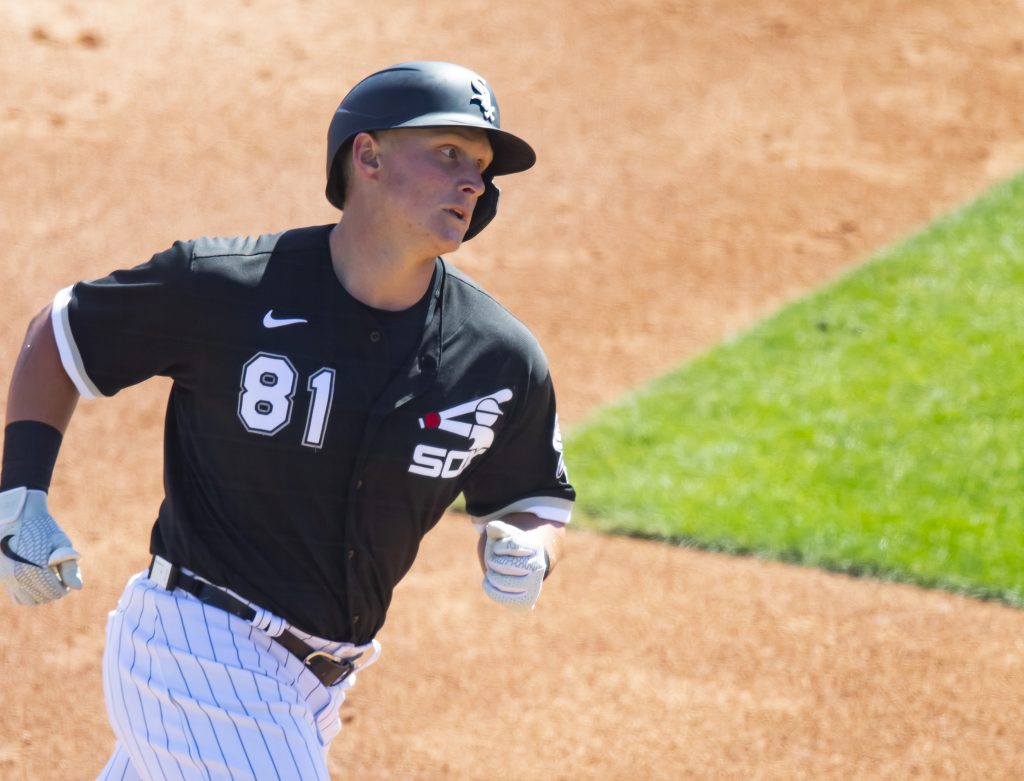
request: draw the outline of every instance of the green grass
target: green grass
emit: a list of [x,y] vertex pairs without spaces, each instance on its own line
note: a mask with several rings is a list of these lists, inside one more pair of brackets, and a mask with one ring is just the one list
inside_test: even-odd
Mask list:
[[995,187],[978,200],[752,328],[600,413],[567,437],[567,459],[579,496],[577,522],[600,530],[660,538],[717,550],[750,553],[853,573],[869,574],[1024,604],[1024,176]]

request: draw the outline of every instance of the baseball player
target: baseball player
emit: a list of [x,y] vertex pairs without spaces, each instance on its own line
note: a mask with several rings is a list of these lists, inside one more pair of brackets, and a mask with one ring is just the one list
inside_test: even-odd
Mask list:
[[157,374],[172,379],[165,424],[164,496],[151,532],[151,566],[131,579],[108,623],[103,668],[105,698],[117,745],[100,779],[328,779],[325,751],[340,727],[338,710],[358,671],[374,661],[392,591],[414,561],[421,540],[460,492],[481,534],[479,549],[485,594],[509,608],[531,610],[561,551],[575,495],[564,466],[553,388],[545,357],[529,330],[443,257],[477,234],[495,217],[499,192],[493,178],[529,169],[536,157],[528,143],[501,128],[498,103],[488,82],[465,67],[441,62],[409,62],[374,73],[355,86],[341,102],[328,129],[326,196],[343,213],[340,222],[267,235],[179,242],[139,266],[65,288],[31,323],[11,380],[0,480],[0,578],[17,603],[34,606],[82,588],[78,552],[47,510],[47,493],[62,438],[78,398],[106,397]]

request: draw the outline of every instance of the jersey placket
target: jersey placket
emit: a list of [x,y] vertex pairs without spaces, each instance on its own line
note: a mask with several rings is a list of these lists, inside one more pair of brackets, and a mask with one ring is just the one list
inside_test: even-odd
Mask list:
[[[429,389],[439,366],[443,319],[442,314],[444,275],[442,270],[436,280],[424,335],[404,368],[397,373],[371,408],[357,448],[349,485],[344,537],[345,563],[349,620],[354,642],[365,642],[372,638],[377,627],[366,628],[371,606],[364,593],[367,578],[360,578],[358,573],[370,564],[359,560],[360,554],[357,530],[365,523],[372,523],[373,519],[361,520],[361,509],[372,504],[366,500],[367,493],[376,490],[377,486],[366,486],[364,476],[370,457],[374,452],[374,440],[389,416]],[[367,333],[369,343],[386,347],[384,338],[379,328],[371,327]],[[389,485],[401,485],[405,479],[405,474],[395,474],[386,481]],[[382,623],[384,616],[375,616],[375,623]]]

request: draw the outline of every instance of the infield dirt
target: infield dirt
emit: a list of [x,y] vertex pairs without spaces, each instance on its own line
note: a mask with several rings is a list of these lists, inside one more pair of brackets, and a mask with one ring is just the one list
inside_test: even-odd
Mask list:
[[[143,261],[178,238],[278,230],[337,218],[322,196],[324,134],[336,102],[353,81],[376,68],[407,59],[453,59],[483,72],[496,87],[507,127],[533,141],[541,161],[533,171],[507,180],[497,221],[452,258],[529,324],[551,357],[564,427],[571,429],[603,404],[739,330],[1024,166],[1024,18],[1017,2],[672,2],[570,3],[553,15],[544,2],[399,2],[366,7],[318,0],[280,4],[259,0],[157,2],[36,0],[0,6],[0,228],[5,256],[0,272],[0,393],[4,394],[27,320],[62,286]],[[330,752],[337,779],[1018,779],[1024,776],[1024,613],[997,604],[775,564],[573,532],[568,556],[531,617],[510,616],[486,601],[479,587],[473,533],[464,517],[452,515],[426,538],[420,560],[397,591],[380,662],[361,677],[343,710],[345,728]],[[99,665],[105,619],[128,576],[146,565],[148,533],[161,493],[161,432],[166,383],[154,380],[108,401],[81,403],[66,440],[50,505],[84,554],[85,592],[41,609],[0,606],[4,716],[0,739],[0,778],[94,779],[114,743],[104,712]]]

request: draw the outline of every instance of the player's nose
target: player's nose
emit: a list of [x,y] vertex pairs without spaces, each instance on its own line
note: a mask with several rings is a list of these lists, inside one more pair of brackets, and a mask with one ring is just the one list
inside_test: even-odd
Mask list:
[[462,192],[478,197],[483,194],[486,186],[481,172],[475,166],[467,167],[460,184],[460,188]]

